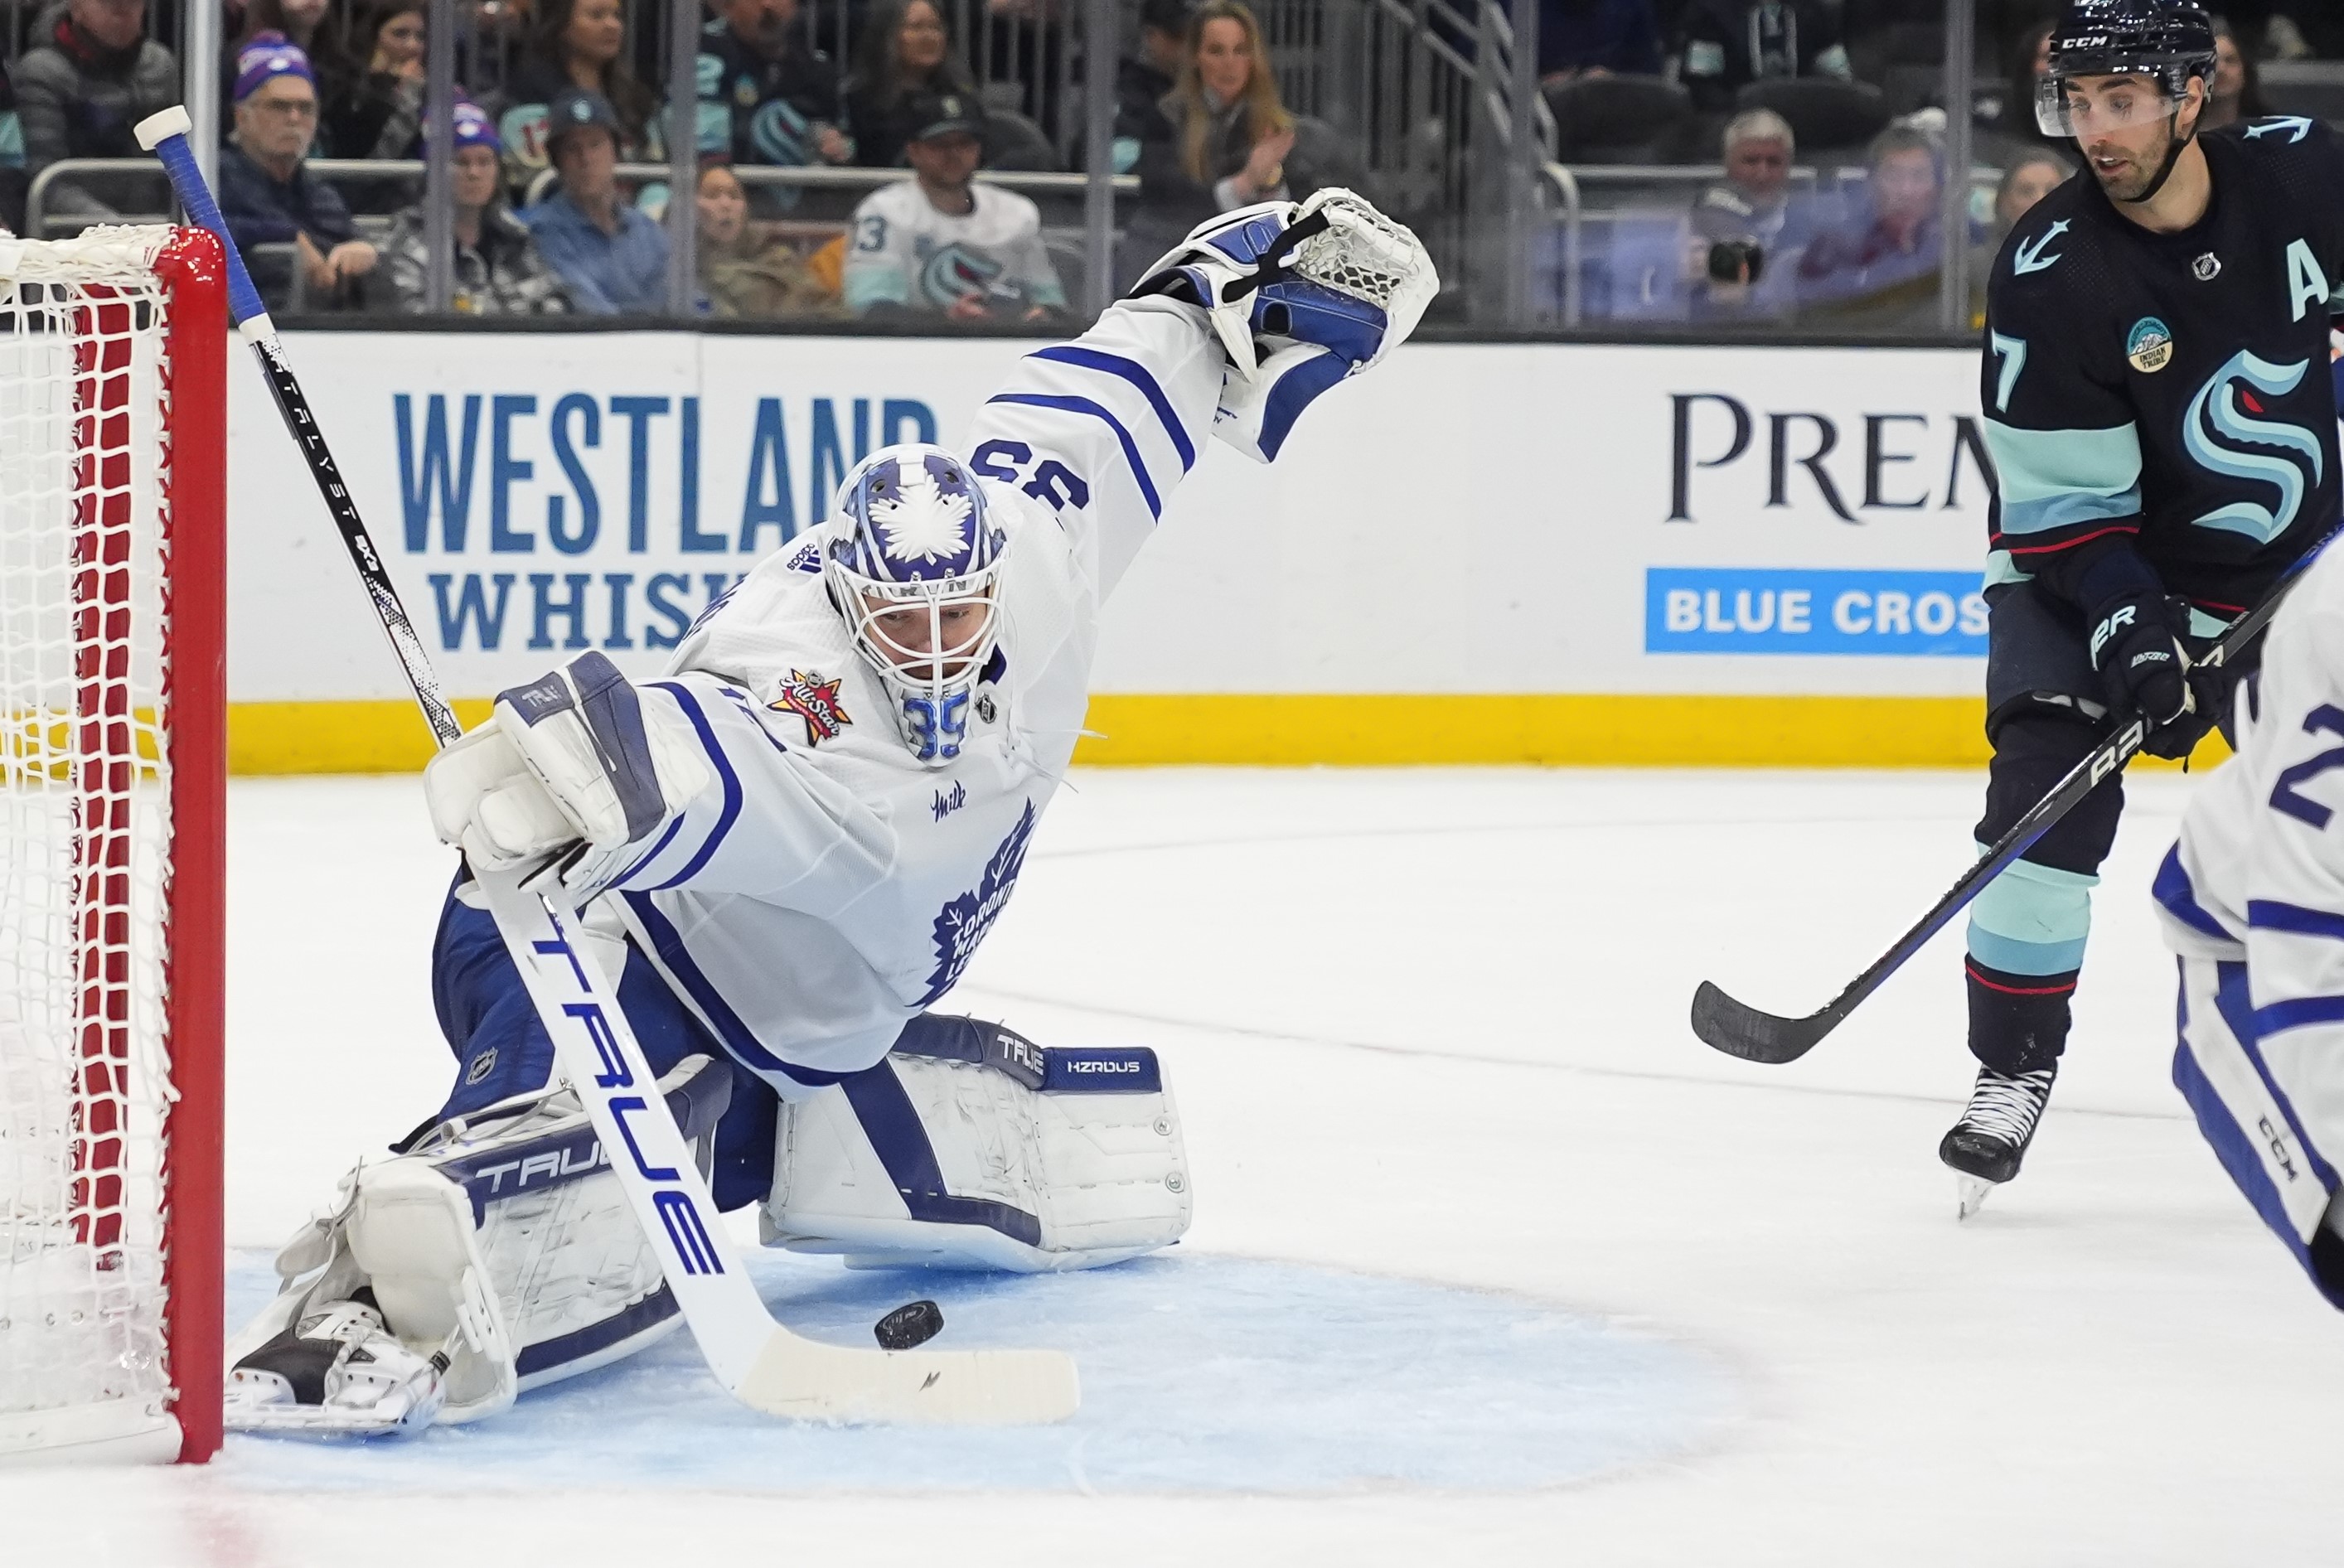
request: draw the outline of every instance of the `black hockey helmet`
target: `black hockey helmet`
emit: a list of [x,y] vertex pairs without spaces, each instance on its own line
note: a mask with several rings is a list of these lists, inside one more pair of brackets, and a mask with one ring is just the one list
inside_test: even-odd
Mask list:
[[2194,0],[2070,0],[2049,37],[2048,70],[2037,86],[2037,122],[2046,136],[2076,136],[2066,84],[2077,76],[2138,75],[2154,80],[2162,91],[2161,114],[2171,115],[2184,97],[2190,76],[2213,77],[2216,62],[2215,33],[2209,15]]

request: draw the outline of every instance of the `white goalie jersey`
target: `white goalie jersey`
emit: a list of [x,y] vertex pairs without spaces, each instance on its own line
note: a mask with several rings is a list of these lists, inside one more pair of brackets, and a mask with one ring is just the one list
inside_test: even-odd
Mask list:
[[854,648],[846,622],[828,601],[817,542],[797,540],[765,560],[695,624],[664,678],[641,685],[644,703],[671,703],[698,738],[714,778],[605,898],[671,986],[738,1058],[790,1098],[877,1061],[906,1021],[949,990],[1007,898],[1083,725],[1100,606],[1136,556],[1212,428],[1225,355],[1199,311],[1164,299],[1119,304],[1077,340],[1031,353],[981,412],[965,450],[994,521],[1006,535],[998,645],[978,690],[959,755],[942,767],[922,764],[898,734],[894,700]]
[[2216,773],[2191,802],[2177,842],[2159,871],[2155,890],[2168,943],[2182,958],[2181,1037],[2174,1074],[2208,1140],[2256,1209],[2336,1298],[2344,1281],[2329,1282],[2311,1262],[2313,1243],[2339,1182],[2333,1162],[2344,1153],[2344,555],[2332,549],[2313,562],[2273,622],[2258,676],[2240,690],[2238,716],[2239,754]]

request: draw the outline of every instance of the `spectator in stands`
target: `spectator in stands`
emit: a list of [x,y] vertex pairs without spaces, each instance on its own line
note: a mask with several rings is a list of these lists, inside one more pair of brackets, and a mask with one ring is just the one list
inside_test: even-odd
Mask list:
[[1138,164],[1141,202],[1129,226],[1135,249],[1151,259],[1214,214],[1266,199],[1302,199],[1324,184],[1342,184],[1329,167],[1337,157],[1325,126],[1314,124],[1308,141],[1295,117],[1283,106],[1258,22],[1243,0],[1204,0],[1191,17],[1187,60],[1174,92],[1162,102],[1142,146]]
[[1540,74],[1543,83],[1552,85],[1583,76],[1619,74],[1659,75],[1662,66],[1660,28],[1650,0],[1541,0],[1538,43]]
[[2216,70],[2208,90],[2208,100],[2198,122],[2202,131],[2267,116],[2271,112],[2263,100],[2254,63],[2241,49],[2232,25],[2226,18],[2214,18],[2217,56]]
[[869,13],[857,50],[859,58],[846,91],[846,114],[858,163],[870,167],[902,167],[922,99],[949,93],[975,102],[976,87],[952,39],[944,12],[933,0],[886,0]]
[[21,122],[13,88],[4,69],[0,71],[0,234],[12,236],[21,232],[25,223],[25,204],[30,182],[25,169],[25,155]]
[[[39,43],[29,48],[9,67],[16,97],[28,178],[64,158],[144,157],[132,131],[138,120],[181,101],[178,66],[170,50],[145,36],[145,0],[73,0]],[[45,193],[45,211],[100,220],[116,217],[116,210],[81,185],[59,181]],[[104,187],[118,201],[140,189],[117,178]],[[150,181],[154,208],[163,207],[167,193],[161,184]]]
[[[562,283],[541,258],[528,227],[508,209],[502,197],[500,142],[487,112],[468,102],[455,106],[451,155],[453,260],[450,309],[463,314],[558,315],[569,308]],[[419,203],[399,214],[385,248],[386,268],[399,310],[413,315],[429,310],[429,260],[425,208]]]
[[880,317],[938,313],[955,320],[1043,321],[1066,309],[1066,296],[1040,237],[1040,216],[1035,202],[1021,195],[975,182],[985,125],[975,100],[947,92],[910,99],[914,129],[905,152],[916,177],[876,189],[855,208],[844,275],[845,301],[857,316]]
[[1741,87],[1758,81],[1817,76],[1847,79],[1851,73],[1834,13],[1817,0],[1689,0],[1680,15],[1674,50],[1681,77],[1701,110],[1730,110]]
[[2006,59],[2007,86],[1985,146],[1980,148],[1982,155],[2006,162],[2019,153],[2073,147],[2071,139],[2043,136],[2036,117],[2036,96],[2038,85],[2048,70],[2049,42],[2055,23],[2043,20],[2029,25],[2016,37]]
[[234,137],[220,152],[217,168],[218,201],[231,237],[244,254],[256,286],[272,312],[288,308],[297,268],[305,287],[304,309],[325,310],[363,304],[363,280],[378,266],[376,248],[360,238],[346,203],[330,186],[310,177],[304,167],[317,127],[319,105],[307,55],[281,35],[264,32],[247,43],[234,87]]
[[241,25],[228,39],[222,63],[222,103],[231,103],[241,58],[253,41],[264,34],[277,34],[298,47],[308,60],[321,102],[321,122],[315,147],[321,156],[340,156],[324,126],[324,110],[360,73],[343,47],[338,25],[326,25],[331,0],[249,0]]
[[1187,56],[1187,38],[1194,0],[1144,0],[1140,7],[1138,52],[1119,61],[1116,86],[1116,107],[1112,147],[1114,173],[1129,173],[1137,164],[1143,141],[1163,99],[1173,90]]
[[2010,232],[2029,209],[2074,174],[2075,167],[2061,155],[2046,148],[2019,153],[2006,170],[1995,192],[1993,228],[1971,251],[1969,268],[1973,329],[1984,328],[1987,288],[1992,267]]
[[701,171],[697,192],[697,258],[702,313],[723,319],[761,319],[828,317],[844,314],[838,278],[822,277],[791,246],[764,235],[750,220],[746,191],[730,167],[712,163]]
[[1695,319],[1784,318],[1793,309],[1795,268],[1816,228],[1812,202],[1794,197],[1790,180],[1796,143],[1792,126],[1775,112],[1762,109],[1746,112],[1729,122],[1723,137],[1725,180],[1702,191],[1693,205],[1686,265]]
[[1870,147],[1865,207],[1856,221],[1844,230],[1819,235],[1808,247],[1798,266],[1801,319],[1850,329],[1925,330],[1937,323],[1937,290],[1945,244],[1938,211],[1945,171],[1937,145],[1925,131],[1897,123],[1881,133]]
[[541,0],[523,57],[502,100],[499,129],[509,157],[524,177],[546,167],[552,132],[551,105],[566,92],[593,95],[611,110],[619,161],[662,161],[665,157],[657,96],[638,79],[625,57],[625,20],[621,0]]
[[854,147],[843,130],[837,73],[827,55],[804,44],[798,25],[799,0],[716,0],[717,16],[704,25],[698,63],[701,153],[741,163],[796,167],[844,164],[852,160]]
[[403,158],[417,156],[425,88],[425,9],[419,0],[378,0],[361,23],[360,46],[369,52],[365,66],[337,83],[321,76],[320,145],[329,156],[344,158]]
[[622,198],[615,176],[622,127],[613,106],[598,93],[571,87],[561,91],[551,103],[547,133],[548,150],[561,180],[560,189],[524,215],[542,256],[564,282],[575,309],[593,315],[659,310],[664,302],[669,247],[661,225]]

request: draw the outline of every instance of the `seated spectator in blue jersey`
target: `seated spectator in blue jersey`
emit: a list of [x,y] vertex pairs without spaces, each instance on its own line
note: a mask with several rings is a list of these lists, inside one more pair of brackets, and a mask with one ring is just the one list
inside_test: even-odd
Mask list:
[[851,162],[854,146],[843,130],[837,71],[827,55],[807,44],[799,23],[799,0],[718,0],[715,17],[704,25],[698,61],[700,154],[743,165],[800,167]]
[[331,187],[310,177],[304,167],[318,124],[318,104],[308,56],[280,35],[263,33],[246,46],[235,86],[234,137],[218,155],[218,205],[258,288],[273,314],[293,307],[298,277],[299,309],[316,311],[364,307],[364,280],[377,268],[377,250],[360,237],[346,203]]
[[1881,132],[1869,148],[1867,188],[1854,220],[1843,228],[1820,234],[1808,247],[1798,267],[1800,320],[1848,330],[1927,331],[1939,325],[1938,281],[1945,248],[1939,209],[1944,174],[1939,147],[1926,132],[1898,123]]
[[1045,321],[1066,309],[1066,298],[1041,239],[1039,208],[1026,197],[973,180],[982,147],[983,116],[975,100],[950,92],[910,100],[920,110],[905,151],[916,177],[884,186],[857,205],[842,276],[846,304],[857,316],[882,318],[933,314],[961,321]]
[[561,183],[556,192],[524,215],[542,256],[564,282],[574,308],[586,314],[609,314],[657,311],[664,306],[669,246],[662,226],[625,200],[615,177],[621,128],[611,104],[597,93],[569,89],[557,96],[550,107],[548,145]]
[[1679,17],[1672,52],[1677,58],[1680,76],[1699,108],[1708,111],[1730,110],[1741,87],[1756,81],[1817,76],[1848,79],[1851,72],[1834,12],[1818,0],[1688,0]]
[[[180,101],[179,68],[170,50],[146,36],[145,0],[72,0],[61,12],[44,9],[47,34],[7,66],[15,95],[27,179],[35,178],[51,164],[66,158],[145,157],[132,131],[138,120]],[[158,210],[167,203],[167,187],[138,177],[89,177],[87,184],[67,179],[54,180],[44,193],[44,213],[112,221],[120,210]]]
[[1300,121],[1283,106],[1258,22],[1242,0],[1205,0],[1192,15],[1187,58],[1174,90],[1161,102],[1144,138],[1138,163],[1140,201],[1128,224],[1134,267],[1145,265],[1179,241],[1195,225],[1236,207],[1268,199],[1301,200],[1324,185],[1350,185],[1324,124]]
[[1660,75],[1662,66],[1660,27],[1651,0],[1541,0],[1538,39],[1539,72],[1543,84],[1552,85],[1586,76],[1617,74]]
[[1796,143],[1792,126],[1771,110],[1748,111],[1728,123],[1722,140],[1726,179],[1702,191],[1692,209],[1686,264],[1693,319],[1710,320],[1785,319],[1794,311],[1797,267],[1817,228],[1814,199],[1794,192],[1790,179]]
[[845,94],[845,110],[856,163],[866,167],[903,167],[922,101],[948,92],[975,101],[977,86],[955,46],[944,11],[932,0],[884,0],[867,14],[856,49],[857,60]]
[[[581,92],[597,95],[611,109],[620,162],[665,161],[659,97],[638,79],[626,56],[627,34],[621,0],[540,0],[521,59],[495,106],[512,177],[522,183],[548,167],[553,104],[565,93]],[[664,26],[664,6],[657,11]]]
[[[501,148],[492,122],[483,110],[469,102],[454,107],[451,164],[452,258],[450,310],[461,314],[558,314],[569,309],[563,286],[540,254],[529,229],[504,204],[501,185]],[[384,248],[386,268],[399,310],[411,315],[429,311],[428,223],[425,207],[420,203],[399,213]]]

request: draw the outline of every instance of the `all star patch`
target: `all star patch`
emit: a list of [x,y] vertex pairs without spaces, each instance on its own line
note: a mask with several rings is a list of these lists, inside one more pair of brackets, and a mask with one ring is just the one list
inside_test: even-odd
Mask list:
[[809,746],[837,736],[852,722],[841,701],[842,678],[821,681],[815,675],[793,669],[769,706],[773,711],[793,713],[803,720]]
[[2137,369],[2145,373],[2153,373],[2162,369],[2171,361],[2174,350],[2171,331],[2161,319],[2147,316],[2135,323],[2128,336],[2126,352],[2128,362]]

